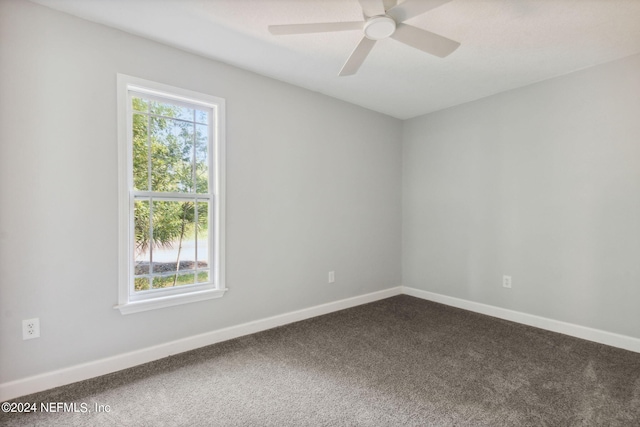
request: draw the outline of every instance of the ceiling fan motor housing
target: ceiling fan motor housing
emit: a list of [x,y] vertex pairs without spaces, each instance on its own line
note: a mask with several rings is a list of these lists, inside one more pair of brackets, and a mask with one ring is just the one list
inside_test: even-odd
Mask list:
[[394,19],[389,16],[385,15],[370,17],[366,22],[364,26],[364,33],[367,38],[373,40],[378,40],[386,38],[392,35],[395,31],[396,27],[396,23]]

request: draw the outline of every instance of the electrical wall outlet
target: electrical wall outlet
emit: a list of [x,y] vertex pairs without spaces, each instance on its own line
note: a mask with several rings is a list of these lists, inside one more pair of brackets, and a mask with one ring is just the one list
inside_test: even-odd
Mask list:
[[29,319],[23,320],[22,326],[23,334],[23,340],[33,339],[40,337],[40,329],[39,318]]
[[329,271],[328,274],[328,283],[335,283],[335,272],[333,271]]
[[503,287],[508,288],[512,288],[512,278],[511,276],[503,275],[503,282],[502,280]]

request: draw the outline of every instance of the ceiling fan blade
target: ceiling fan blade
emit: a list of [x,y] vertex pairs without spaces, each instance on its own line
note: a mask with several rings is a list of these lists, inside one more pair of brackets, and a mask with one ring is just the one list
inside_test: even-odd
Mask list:
[[385,10],[388,10],[396,6],[398,2],[398,0],[383,0],[383,2]]
[[268,28],[269,32],[274,35],[290,35],[295,34],[316,33],[340,31],[358,30],[363,28],[364,22],[359,21],[355,22],[345,22],[323,23],[296,24],[274,25],[270,25]]
[[391,36],[391,38],[430,54],[440,57],[446,57],[459,47],[460,43],[434,33],[405,24],[398,24],[395,31]]
[[362,8],[364,15],[368,17],[376,16],[385,14],[385,10],[383,0],[358,0]]
[[338,76],[343,76],[352,75],[356,73],[366,58],[373,47],[377,41],[363,37],[363,38],[353,51],[341,70]]
[[452,0],[407,0],[388,10],[387,14],[393,18],[397,23],[401,23],[409,19],[419,15],[444,4]]

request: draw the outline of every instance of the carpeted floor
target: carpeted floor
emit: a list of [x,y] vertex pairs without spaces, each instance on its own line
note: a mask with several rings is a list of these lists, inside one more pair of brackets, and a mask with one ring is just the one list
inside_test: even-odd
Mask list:
[[[20,398],[15,402],[75,403],[79,411],[86,405],[88,412],[37,413],[17,415],[0,413],[0,425],[14,426],[422,426],[640,426],[640,354],[577,339],[402,295],[214,345],[109,375]],[[109,405],[110,412],[95,412],[95,405]]]

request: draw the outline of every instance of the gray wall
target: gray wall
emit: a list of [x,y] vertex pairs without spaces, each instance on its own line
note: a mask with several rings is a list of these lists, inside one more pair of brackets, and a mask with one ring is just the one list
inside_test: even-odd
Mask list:
[[[377,113],[111,29],[68,16],[28,2],[0,1],[0,383],[278,314],[401,285],[401,122]],[[221,299],[124,316],[112,308],[117,302],[117,194],[116,73],[122,73],[227,98],[227,285],[230,291]],[[42,338],[22,342],[21,320],[39,316]],[[337,284],[327,285],[327,271],[335,269]]]
[[[403,133],[403,285],[639,338],[640,332],[640,56],[634,56],[404,122]],[[513,275],[513,289],[502,289],[502,274]]]

